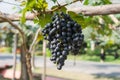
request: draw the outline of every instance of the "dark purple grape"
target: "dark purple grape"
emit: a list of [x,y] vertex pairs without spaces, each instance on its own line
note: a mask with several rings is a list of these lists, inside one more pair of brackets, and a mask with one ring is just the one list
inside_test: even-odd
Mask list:
[[63,50],[65,51],[62,52],[63,57],[64,56],[68,55],[68,51]]
[[60,21],[57,21],[56,24],[59,25],[60,23]]
[[68,26],[66,27],[71,28],[71,25],[69,24],[66,25]]
[[61,35],[60,34],[56,34],[56,38],[59,38]]
[[62,67],[60,63],[58,66],[57,64],[57,69],[60,70],[62,69]]
[[67,36],[66,32],[62,32],[62,36],[65,38]]
[[67,31],[71,33],[72,32],[71,28],[67,28]]
[[67,37],[71,37],[72,35],[72,33],[68,32],[67,33]]
[[58,58],[61,54],[61,52],[57,52],[57,53]]
[[66,27],[64,27],[66,26],[62,27],[62,31],[66,31]]
[[60,47],[62,44],[61,43],[57,43],[57,47]]
[[49,35],[51,35],[55,34],[56,30],[55,26],[49,33]]
[[61,25],[60,23],[61,27],[67,26],[66,25],[66,23],[62,21],[61,20]]
[[59,29],[60,29],[60,25],[57,25],[56,28]]
[[70,46],[69,44],[68,49],[71,50],[72,48],[71,44]]
[[57,57],[53,56],[49,59],[52,61],[56,60],[56,58]]

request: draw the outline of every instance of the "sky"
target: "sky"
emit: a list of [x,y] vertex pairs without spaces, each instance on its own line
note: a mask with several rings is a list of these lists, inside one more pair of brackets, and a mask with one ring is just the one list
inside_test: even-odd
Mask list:
[[[0,11],[4,13],[15,13],[17,10],[18,9],[20,9],[20,7],[18,6],[13,5],[5,3],[7,2],[18,5],[20,5],[20,3],[16,2],[14,1],[16,0],[3,0],[3,2],[0,2]],[[17,9],[14,9],[16,6]]]

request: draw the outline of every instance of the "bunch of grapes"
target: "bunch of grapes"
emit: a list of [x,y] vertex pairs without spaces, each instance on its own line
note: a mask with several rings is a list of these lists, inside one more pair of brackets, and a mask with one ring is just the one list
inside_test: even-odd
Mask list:
[[49,48],[51,51],[51,53],[52,55],[50,60],[54,62],[53,63],[57,64],[57,69],[60,70],[64,64],[65,60],[67,59],[67,55],[71,52],[75,55],[79,53],[79,49],[80,49],[84,39],[84,35],[82,33],[81,27],[76,21],[72,20],[70,16],[69,15],[62,12],[60,14],[56,13],[52,18],[52,22],[47,24],[46,25],[44,29],[42,30],[44,38],[47,40],[48,40]]

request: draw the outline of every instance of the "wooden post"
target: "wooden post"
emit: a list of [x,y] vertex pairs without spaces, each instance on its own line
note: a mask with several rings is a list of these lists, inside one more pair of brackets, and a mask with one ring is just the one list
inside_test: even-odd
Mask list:
[[77,65],[76,64],[76,55],[74,55],[74,59],[73,66]]
[[17,33],[15,33],[14,37],[13,40],[14,38],[13,50],[13,58],[14,62],[13,69],[13,79],[11,80],[15,80],[15,75],[16,77],[15,73],[16,75],[15,71],[16,73],[16,61],[17,63],[16,56],[17,44]]
[[35,53],[34,49],[35,50],[34,48],[31,52],[31,58],[32,70],[34,70],[36,68],[35,63],[35,58],[34,51]]
[[91,50],[94,51],[95,49],[95,43],[92,39],[91,41]]
[[44,39],[43,44],[43,52],[44,64],[43,73],[42,80],[46,80],[46,41]]
[[103,63],[105,59],[105,55],[104,48],[101,48],[101,54],[100,52],[101,61],[99,62]]

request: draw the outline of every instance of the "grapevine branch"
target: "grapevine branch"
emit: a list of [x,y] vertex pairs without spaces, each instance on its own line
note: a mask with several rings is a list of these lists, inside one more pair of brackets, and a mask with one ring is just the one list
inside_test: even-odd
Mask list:
[[23,32],[19,27],[6,17],[5,16],[1,16],[0,14],[0,18],[5,21],[6,21],[10,24],[22,34],[23,34]]
[[[0,15],[8,18],[9,20],[14,21],[19,21],[22,16],[22,15],[17,13],[15,14],[9,14],[0,12]],[[32,13],[28,14],[24,17],[26,17],[26,20],[33,20],[36,15],[35,13]],[[1,19],[0,18],[0,22],[7,22],[5,21]]]
[[[84,6],[73,8],[75,7],[70,8],[69,10],[69,8],[66,10],[71,11],[77,13],[77,14],[82,13],[84,15],[88,16],[101,15],[116,14],[120,13],[120,4],[109,4],[109,5],[95,6]],[[8,18],[13,21],[19,21],[21,16],[23,15],[20,14],[2,14],[2,15],[7,17]],[[48,13],[48,14],[55,11],[60,9],[65,6],[70,5],[68,4],[63,4],[65,5],[61,5],[57,7],[52,10],[49,10],[45,12]],[[33,20],[36,15],[35,13],[31,13],[26,15],[26,20]],[[76,2],[80,0],[74,0],[76,1],[69,3],[71,4]],[[5,22],[5,21],[0,19],[0,22]]]
[[86,6],[74,8],[75,7],[68,9],[68,11],[72,11],[76,13],[82,13],[82,14],[87,16],[100,15],[105,15],[112,14],[116,14],[120,13],[120,4],[111,4],[107,5],[95,6]]
[[24,48],[26,51],[26,43],[25,45],[26,41],[25,36],[23,31],[19,28],[20,27],[15,24],[8,18],[4,16],[1,16],[0,14],[0,20],[2,20],[9,23],[10,25],[20,32],[20,33],[22,37]]
[[41,28],[39,28],[36,33],[33,41],[31,45],[30,46],[29,52],[32,52],[33,48],[33,47],[36,43],[37,38],[39,33],[41,30]]
[[59,3],[59,6],[49,11],[46,12],[53,12],[57,10],[61,9],[61,8],[73,3],[80,1],[81,0],[75,0],[70,3],[68,3],[61,5]]

